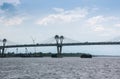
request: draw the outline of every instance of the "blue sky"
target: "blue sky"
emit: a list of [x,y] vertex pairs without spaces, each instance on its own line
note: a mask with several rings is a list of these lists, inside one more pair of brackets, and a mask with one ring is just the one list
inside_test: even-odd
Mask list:
[[[35,39],[35,42],[38,43],[41,41],[45,40],[48,38],[52,37],[57,34],[59,35],[63,35],[65,36],[81,42],[88,41],[110,41],[110,40],[120,36],[120,9],[119,11],[120,4],[119,6],[120,1],[118,0],[36,0],[32,1],[28,0],[0,0],[0,37],[1,39],[6,38],[9,40],[16,42],[23,43],[32,43],[32,38]],[[115,50],[116,53],[110,52],[112,53],[106,53],[103,51],[102,55],[103,54],[118,54],[120,55],[118,52],[120,50]],[[92,54],[100,54],[98,53],[94,53],[102,50],[100,49],[98,49],[91,52],[95,52]],[[81,49],[85,51],[81,51],[83,52],[87,52],[90,50],[86,50],[90,47],[86,48],[88,47]],[[73,48],[74,50],[79,51],[78,48]],[[107,52],[112,51],[112,48],[111,46],[110,48],[111,50]],[[109,47],[108,47],[104,50],[108,50]],[[69,52],[71,51],[69,50],[65,50]],[[115,48],[113,45],[113,50]],[[93,47],[96,48],[100,48],[98,47]]]

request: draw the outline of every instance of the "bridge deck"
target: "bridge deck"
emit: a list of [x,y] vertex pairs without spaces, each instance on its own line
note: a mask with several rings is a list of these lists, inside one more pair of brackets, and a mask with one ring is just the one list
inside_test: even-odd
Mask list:
[[[62,46],[72,46],[85,45],[120,45],[120,42],[82,42],[80,43],[63,43]],[[57,46],[57,44],[53,43],[49,44],[26,44],[16,45],[12,45],[0,46],[0,48],[9,48],[22,47],[35,47],[48,46]],[[60,45],[60,44],[59,43],[59,45]]]

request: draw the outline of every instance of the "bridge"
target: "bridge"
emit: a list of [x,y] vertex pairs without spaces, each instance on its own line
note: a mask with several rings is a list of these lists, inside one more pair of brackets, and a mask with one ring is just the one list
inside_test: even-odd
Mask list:
[[114,41],[108,42],[83,42],[71,43],[73,42],[65,43],[63,42],[65,38],[66,37],[62,36],[55,35],[54,38],[54,40],[57,42],[53,43],[42,43],[38,44],[40,43],[34,44],[20,44],[10,45],[6,45],[7,39],[4,39],[2,40],[3,44],[4,45],[0,46],[0,55],[1,53],[4,57],[4,52],[5,54],[4,50],[7,48],[11,48],[22,47],[39,47],[52,46],[56,46],[57,48],[57,52],[58,56],[61,56],[62,51],[62,47],[65,46],[77,46],[90,45],[120,45],[120,42],[119,41],[115,42],[117,41],[112,42]]

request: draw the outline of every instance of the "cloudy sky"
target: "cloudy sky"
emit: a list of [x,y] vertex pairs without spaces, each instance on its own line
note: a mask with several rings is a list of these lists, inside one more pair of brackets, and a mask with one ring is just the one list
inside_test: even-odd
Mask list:
[[[34,39],[36,43],[39,43],[39,41],[52,37],[57,34],[59,35],[63,35],[65,36],[81,42],[88,41],[111,41],[111,40],[120,36],[120,9],[119,11],[120,4],[119,6],[120,1],[118,0],[36,0],[32,1],[28,0],[0,0],[0,37],[1,39],[6,38],[14,42],[25,43],[32,43],[32,39]],[[119,39],[120,38],[116,39],[119,40]]]

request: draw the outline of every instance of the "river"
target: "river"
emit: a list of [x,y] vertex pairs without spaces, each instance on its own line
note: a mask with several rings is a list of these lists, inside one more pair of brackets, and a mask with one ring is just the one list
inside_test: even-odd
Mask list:
[[89,59],[90,58],[84,59],[84,58],[82,59],[78,57],[73,57],[55,58],[44,57],[42,58],[0,58],[0,79],[119,79],[120,77],[120,58],[118,57],[97,57]]

